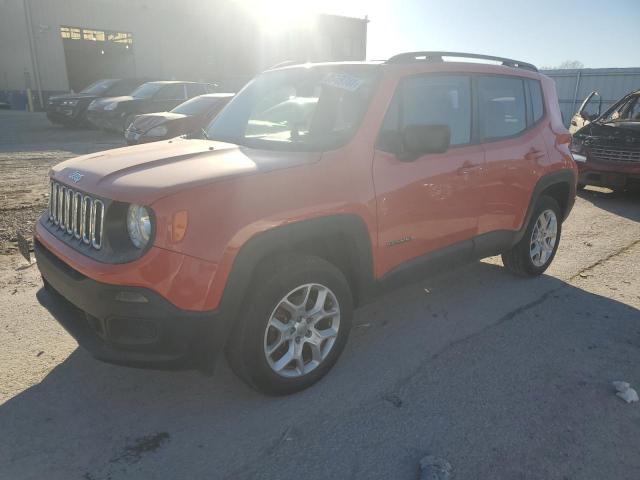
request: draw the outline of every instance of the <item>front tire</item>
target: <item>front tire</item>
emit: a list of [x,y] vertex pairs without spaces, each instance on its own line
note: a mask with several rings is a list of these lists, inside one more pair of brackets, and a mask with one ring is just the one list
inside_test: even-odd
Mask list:
[[542,196],[539,200],[533,213],[523,237],[512,249],[502,254],[502,260],[505,267],[513,273],[520,276],[531,277],[540,275],[549,267],[555,256],[561,238],[561,211],[558,203],[554,198],[547,196]]
[[279,256],[261,267],[246,299],[246,305],[240,316],[238,325],[227,348],[227,357],[234,372],[253,388],[269,395],[286,395],[308,388],[322,378],[334,365],[344,348],[350,332],[353,314],[353,302],[348,282],[342,272],[332,264],[318,257],[296,254],[288,254]]

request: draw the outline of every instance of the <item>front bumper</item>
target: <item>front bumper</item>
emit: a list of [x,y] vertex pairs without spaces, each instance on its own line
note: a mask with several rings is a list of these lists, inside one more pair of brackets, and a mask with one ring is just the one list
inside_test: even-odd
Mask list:
[[610,188],[640,188],[640,165],[623,165],[612,163],[597,162],[588,157],[586,162],[578,162],[578,184],[600,186]]
[[60,124],[67,125],[72,124],[76,122],[80,119],[82,112],[79,108],[67,106],[48,106],[46,111],[46,115],[48,120],[55,124]]
[[224,324],[216,312],[196,312],[181,310],[153,291],[138,287],[127,287],[102,283],[89,278],[60,260],[41,243],[35,240],[35,256],[46,287],[38,293],[38,300],[76,340],[96,358],[110,363],[147,368],[188,368],[212,366],[225,338]]
[[123,130],[126,114],[121,112],[101,110],[87,110],[87,118],[89,122],[98,128],[111,131],[122,132]]

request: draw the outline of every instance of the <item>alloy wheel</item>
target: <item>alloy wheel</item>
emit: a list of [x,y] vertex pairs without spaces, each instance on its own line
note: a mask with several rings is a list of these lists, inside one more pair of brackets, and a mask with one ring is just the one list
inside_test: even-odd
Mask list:
[[542,212],[537,219],[533,229],[530,244],[530,257],[532,262],[536,267],[540,267],[544,266],[552,255],[557,239],[557,232],[558,226],[556,214],[553,210],[547,209]]
[[280,300],[270,316],[264,335],[264,355],[271,369],[280,376],[291,378],[302,377],[315,369],[327,358],[337,339],[340,326],[340,308],[335,294],[328,287],[318,284],[305,284],[293,289]]

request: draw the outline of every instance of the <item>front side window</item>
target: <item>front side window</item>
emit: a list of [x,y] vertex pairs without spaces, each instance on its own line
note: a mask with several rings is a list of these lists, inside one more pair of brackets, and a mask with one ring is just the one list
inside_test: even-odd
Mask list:
[[451,145],[461,145],[470,143],[471,137],[471,96],[470,77],[459,75],[431,75],[429,76],[411,77],[401,83],[397,90],[385,117],[378,139],[377,145],[379,149],[389,152],[397,152],[399,147],[400,132],[408,125],[446,125],[450,128],[451,136]]
[[519,78],[514,78],[494,76],[479,76],[478,81],[478,101],[480,134],[483,139],[494,139],[508,137],[518,134],[527,128],[526,120],[525,97],[523,80]]
[[373,65],[334,65],[324,66],[289,68],[264,73],[248,84],[209,125],[207,132],[209,138],[258,148],[315,151],[336,148],[350,139],[357,129],[368,105],[378,77],[379,68]]
[[471,107],[470,78],[465,76],[447,76],[434,75],[430,76],[410,78],[405,83],[402,98],[402,120],[403,126],[412,125],[448,125],[451,132],[451,145],[459,145],[469,143],[471,134]]

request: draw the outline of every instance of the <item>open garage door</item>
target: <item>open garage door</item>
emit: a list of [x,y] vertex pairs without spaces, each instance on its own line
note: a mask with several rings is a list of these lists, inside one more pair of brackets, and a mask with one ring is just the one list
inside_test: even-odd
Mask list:
[[70,88],[77,92],[97,80],[105,78],[131,78],[136,77],[135,61],[133,51],[133,37],[131,33],[99,30],[77,27],[62,26],[60,30],[65,54],[66,68]]

